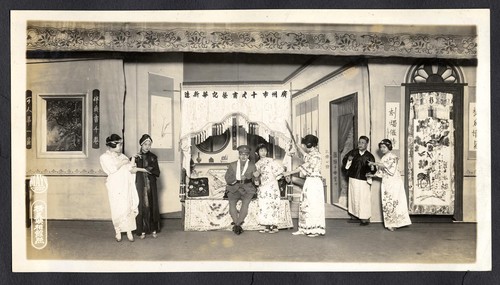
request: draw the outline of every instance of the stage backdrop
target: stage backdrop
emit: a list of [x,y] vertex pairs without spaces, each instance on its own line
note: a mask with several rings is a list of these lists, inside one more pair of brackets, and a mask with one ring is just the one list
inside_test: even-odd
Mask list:
[[200,143],[212,135],[221,134],[232,125],[234,116],[239,116],[239,125],[243,126],[248,133],[250,123],[257,123],[257,128],[252,127],[252,132],[268,140],[269,136],[274,137],[276,144],[286,150],[290,144],[291,138],[286,127],[286,121],[290,122],[291,112],[291,98],[289,90],[249,90],[227,91],[201,90],[183,90],[181,104],[181,147],[183,154],[183,167],[189,172],[189,164],[191,156],[191,138],[195,139],[196,143]]

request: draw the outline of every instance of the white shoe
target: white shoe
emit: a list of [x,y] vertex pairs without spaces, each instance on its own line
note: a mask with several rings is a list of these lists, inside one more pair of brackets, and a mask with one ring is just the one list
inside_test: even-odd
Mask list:
[[116,233],[115,236],[116,241],[119,242],[120,242],[122,237],[121,238],[121,233]]
[[133,242],[134,240],[134,238],[131,232],[127,232],[127,237],[130,242]]
[[304,235],[304,233],[303,232],[299,230],[299,231],[294,232],[291,234],[296,236],[297,235]]
[[316,237],[320,235],[316,234],[309,234],[306,236],[311,237]]

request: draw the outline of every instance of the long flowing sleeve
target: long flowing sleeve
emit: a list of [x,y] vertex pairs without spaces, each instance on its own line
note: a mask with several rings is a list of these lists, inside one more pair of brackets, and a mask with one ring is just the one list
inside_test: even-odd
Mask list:
[[100,156],[100,163],[103,170],[108,176],[118,171],[119,167],[118,169],[115,159],[108,154],[109,153],[105,153]]
[[272,166],[273,174],[276,178],[277,177],[282,174],[285,170],[283,166],[279,163],[278,162],[273,160]]
[[147,168],[146,166],[146,170],[150,172],[153,175],[157,177],[161,176],[160,175],[160,171],[157,156],[152,154],[150,158],[150,166],[149,164]]
[[348,157],[350,156],[353,151],[352,149],[351,151],[350,151],[343,157],[342,161],[342,165],[344,169],[349,169],[352,163],[352,161],[348,161]]
[[386,161],[384,162],[384,166],[386,167],[385,171],[388,175],[392,176],[396,173],[398,157],[397,157],[394,155],[390,155]]
[[376,174],[375,172],[375,176],[383,178],[385,176],[392,176],[396,173],[397,169],[397,165],[398,157],[394,155],[388,154],[383,157],[380,162],[385,166],[385,169],[379,168],[381,167],[378,168]]
[[[369,172],[373,174],[375,174],[377,171],[378,170],[376,166],[375,165],[373,170],[370,168],[369,168],[367,173]],[[369,154],[368,161],[373,162],[375,162],[375,160],[374,156],[370,153]]]
[[299,168],[304,175],[308,176],[314,173],[318,173],[320,172],[321,162],[321,157],[320,155],[317,151],[313,153],[309,153],[305,154],[304,158],[304,162],[303,164],[299,166]]

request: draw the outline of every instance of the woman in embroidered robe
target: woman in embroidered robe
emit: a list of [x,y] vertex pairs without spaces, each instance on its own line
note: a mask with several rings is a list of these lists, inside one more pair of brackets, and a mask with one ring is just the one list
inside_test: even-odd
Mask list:
[[407,202],[404,185],[399,171],[397,167],[398,163],[398,157],[391,152],[392,148],[392,142],[388,139],[383,139],[379,144],[379,148],[383,156],[379,162],[371,162],[368,164],[377,166],[378,170],[373,176],[382,178],[381,189],[382,210],[383,210],[384,225],[389,231],[393,231],[397,228],[410,225],[411,222],[408,211]]
[[136,229],[136,223],[135,218],[138,213],[138,196],[135,184],[135,175],[136,169],[134,165],[135,161],[130,161],[122,152],[122,148],[123,142],[120,136],[113,134],[106,139],[106,143],[108,150],[100,156],[100,163],[103,170],[108,176],[106,180],[106,184],[113,223],[115,231],[115,238],[118,242],[121,241],[121,233],[125,231],[130,242],[134,241],[132,231]]
[[304,163],[294,170],[282,173],[285,177],[300,172],[307,176],[302,189],[299,207],[299,212],[298,231],[294,232],[293,235],[306,235],[310,237],[315,237],[325,234],[325,213],[323,184],[320,171],[321,165],[321,155],[318,150],[318,138],[313,135],[306,135],[301,141],[302,147],[295,146],[303,155]]
[[147,234],[152,234],[153,239],[157,237],[157,233],[160,232],[160,218],[158,198],[156,179],[160,176],[160,171],[157,156],[151,152],[152,139],[148,134],[144,134],[139,141],[141,148],[139,153],[135,156],[135,160],[137,168],[136,179],[136,186],[139,198],[139,212],[136,218],[137,228],[137,233],[141,239],[145,238]]
[[257,171],[256,176],[260,176],[260,184],[258,190],[258,203],[259,207],[258,218],[259,223],[266,228],[260,231],[262,233],[277,233],[278,229],[280,198],[280,191],[278,181],[285,169],[280,164],[271,158],[267,157],[268,151],[266,144],[259,144],[256,149],[259,159],[255,164]]

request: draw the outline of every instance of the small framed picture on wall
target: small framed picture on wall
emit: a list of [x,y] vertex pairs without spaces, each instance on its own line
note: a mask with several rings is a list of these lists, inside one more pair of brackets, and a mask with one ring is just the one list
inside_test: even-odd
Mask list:
[[38,107],[39,121],[41,125],[40,132],[38,135],[38,149],[37,156],[41,158],[83,158],[87,157],[86,109],[87,99],[85,94],[46,94],[38,96]]

